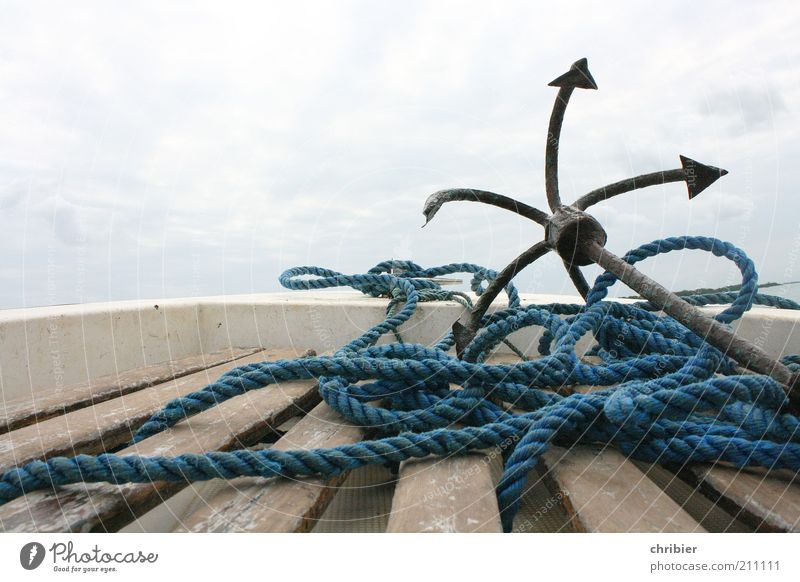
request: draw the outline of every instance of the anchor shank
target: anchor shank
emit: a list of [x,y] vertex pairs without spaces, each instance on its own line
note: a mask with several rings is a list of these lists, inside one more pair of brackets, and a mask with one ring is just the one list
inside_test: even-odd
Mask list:
[[666,313],[746,368],[769,376],[788,387],[787,391],[792,401],[799,399],[795,385],[798,381],[797,375],[786,366],[770,357],[767,353],[755,345],[737,336],[727,327],[704,314],[699,310],[645,275],[623,260],[596,243],[586,245],[584,251],[591,259]]

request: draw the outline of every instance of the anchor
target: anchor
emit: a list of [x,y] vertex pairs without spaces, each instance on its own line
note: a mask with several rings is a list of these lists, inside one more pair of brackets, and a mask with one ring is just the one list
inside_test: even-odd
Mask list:
[[480,296],[473,309],[465,312],[452,328],[459,358],[478,332],[481,321],[492,302],[520,271],[551,251],[559,255],[574,286],[585,300],[591,288],[580,270],[582,266],[597,264],[637,292],[654,306],[679,322],[747,370],[770,376],[783,385],[793,409],[800,409],[800,372],[796,373],[755,345],[735,335],[730,328],[703,313],[605,248],[607,234],[598,220],[586,212],[593,205],[621,194],[648,187],[673,182],[685,182],[690,201],[728,172],[681,155],[680,168],[641,175],[601,187],[586,194],[570,205],[562,204],[558,186],[558,158],[561,130],[567,106],[574,89],[597,90],[597,85],[588,67],[588,59],[582,58],[574,63],[568,71],[548,84],[559,88],[550,118],[545,153],[545,191],[551,214],[506,196],[487,191],[461,188],[437,191],[428,198],[423,209],[427,225],[446,202],[458,201],[475,201],[514,212],[545,227],[544,238],[526,250],[501,271]]

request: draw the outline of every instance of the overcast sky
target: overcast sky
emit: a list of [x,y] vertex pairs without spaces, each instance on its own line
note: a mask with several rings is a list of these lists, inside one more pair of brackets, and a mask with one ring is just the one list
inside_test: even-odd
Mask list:
[[[309,263],[357,274],[388,258],[411,259],[427,266],[466,260],[499,269],[542,236],[541,227],[500,210],[471,203],[447,205],[424,230],[421,208],[429,193],[447,187],[487,188],[544,208],[543,157],[547,124],[556,90],[546,84],[586,56],[600,90],[576,92],[567,111],[560,149],[562,198],[570,202],[588,190],[629,176],[679,166],[678,153],[728,169],[731,173],[690,203],[681,184],[643,190],[594,207],[609,235],[608,248],[618,253],[661,236],[710,234],[741,245],[757,263],[762,281],[800,279],[800,136],[797,111],[800,94],[800,10],[793,2],[621,3],[502,2],[238,3],[103,3],[3,2],[0,23],[0,308],[112,300],[280,291],[276,278],[284,268]],[[736,283],[735,267],[703,253],[653,260],[646,270],[672,289]],[[519,287],[528,292],[573,292],[558,260],[550,255],[519,277]]]

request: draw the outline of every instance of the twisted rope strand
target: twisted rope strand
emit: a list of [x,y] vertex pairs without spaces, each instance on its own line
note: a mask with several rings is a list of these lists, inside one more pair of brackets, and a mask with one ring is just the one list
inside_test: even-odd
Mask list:
[[[726,461],[738,467],[755,466],[800,471],[800,419],[785,412],[787,401],[783,388],[768,376],[739,374],[735,363],[670,317],[656,314],[650,303],[622,304],[603,301],[616,278],[608,272],[598,276],[585,305],[558,304],[522,306],[514,285],[507,285],[508,308],[485,316],[480,332],[459,360],[447,353],[454,344],[451,333],[431,347],[399,341],[377,346],[378,338],[389,333],[400,339],[399,329],[415,312],[419,302],[448,300],[470,305],[464,294],[444,290],[431,278],[457,273],[472,274],[471,289],[478,294],[498,273],[473,264],[458,263],[427,269],[409,261],[386,261],[362,275],[348,275],[317,267],[296,267],[281,274],[280,283],[290,289],[316,289],[347,286],[373,297],[390,298],[385,319],[331,355],[247,364],[226,372],[213,384],[168,403],[141,426],[131,442],[140,442],[188,418],[244,393],[287,381],[317,379],[323,400],[350,422],[377,430],[383,438],[326,449],[283,451],[268,449],[152,457],[108,454],[52,458],[9,470],[0,477],[0,505],[32,491],[79,482],[141,483],[155,481],[186,482],[245,476],[331,476],[370,464],[396,462],[433,455],[446,456],[489,447],[511,447],[497,491],[504,530],[510,531],[528,475],[550,445],[570,446],[581,443],[610,443],[629,456],[648,462],[681,463]],[[651,242],[627,253],[624,258],[630,264],[671,251],[702,250],[732,261],[743,275],[740,291],[686,297],[693,305],[728,304],[715,318],[729,325],[755,304],[798,311],[800,305],[787,299],[758,294],[756,269],[744,252],[729,243],[707,237],[677,237]],[[535,326],[543,329],[538,348],[542,358],[511,364],[485,364],[485,357],[514,331]],[[596,342],[590,353],[601,357],[599,365],[582,362],[576,351],[577,342],[590,331]],[[573,385],[605,387],[587,394],[563,395],[563,387]],[[789,366],[800,367],[800,356],[790,355],[781,360]]]

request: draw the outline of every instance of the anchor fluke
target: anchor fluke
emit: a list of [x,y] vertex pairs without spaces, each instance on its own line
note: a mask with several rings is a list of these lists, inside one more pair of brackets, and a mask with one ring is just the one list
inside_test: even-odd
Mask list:
[[685,156],[679,155],[684,172],[689,196],[689,200],[695,197],[721,177],[729,173],[728,171],[714,166],[703,164]]
[[588,61],[585,57],[573,63],[569,71],[560,76],[548,84],[550,86],[565,88],[598,89],[598,87],[588,68]]

